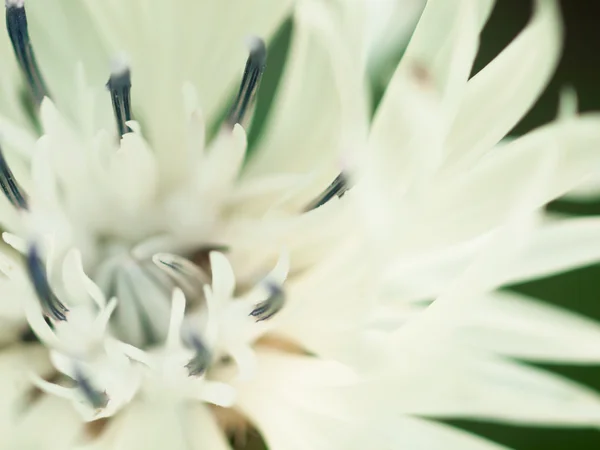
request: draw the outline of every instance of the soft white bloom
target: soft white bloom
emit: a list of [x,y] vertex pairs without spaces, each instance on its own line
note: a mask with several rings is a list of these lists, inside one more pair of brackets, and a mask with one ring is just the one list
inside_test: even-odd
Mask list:
[[[599,219],[545,221],[539,208],[580,183],[600,161],[600,116],[572,114],[510,143],[498,143],[534,103],[552,75],[561,51],[562,32],[557,0],[538,0],[531,23],[491,64],[469,80],[481,30],[493,6],[493,0],[430,0],[382,101],[371,120],[365,83],[367,25],[351,4],[318,0],[196,1],[122,0],[27,0],[27,27],[23,0],[7,0],[7,37],[0,40],[3,68],[0,74],[1,187],[0,212],[4,243],[0,259],[4,350],[0,354],[0,443],[8,449],[243,449],[247,430],[255,427],[270,449],[499,449],[495,444],[421,417],[458,416],[551,425],[600,425],[600,398],[583,387],[506,358],[591,363],[600,362],[600,326],[519,295],[495,291],[498,287],[590,263],[600,258]],[[266,58],[265,44],[290,15],[294,25],[287,63],[262,134],[249,152],[246,131]],[[250,51],[238,96],[229,104],[242,73],[244,38]]]

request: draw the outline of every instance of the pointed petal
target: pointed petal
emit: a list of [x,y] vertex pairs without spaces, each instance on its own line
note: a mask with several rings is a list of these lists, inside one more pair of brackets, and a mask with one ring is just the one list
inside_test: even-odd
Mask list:
[[543,362],[558,362],[596,364],[600,362],[600,324],[590,319],[517,293],[500,291],[488,294],[473,304],[473,308],[460,319],[460,327],[456,331],[458,338],[466,344],[514,357]]
[[397,70],[403,70],[412,65],[417,65],[423,67],[428,71],[444,102],[449,101],[451,105],[457,101],[464,89],[475,57],[479,46],[478,36],[490,13],[495,1],[491,0],[429,0],[426,5],[406,52]]
[[[544,224],[534,231],[520,252],[519,256],[506,264],[497,263],[495,268],[496,276],[495,286],[517,283],[548,276],[564,271],[592,264],[600,259],[600,220],[595,217],[560,220]],[[394,292],[396,298],[411,300],[432,298],[444,291],[452,281],[464,271],[484,243],[484,238],[463,243],[417,258],[404,259],[389,267],[387,274],[390,292]]]
[[157,450],[169,449],[178,450],[198,449],[231,450],[222,432],[218,427],[213,416],[205,406],[199,403],[190,405],[165,402],[152,403],[134,402],[127,407],[123,413],[116,417],[109,423],[108,428],[96,442],[76,448],[80,450],[130,450],[134,449]]
[[[562,121],[540,128],[525,136],[502,146],[482,160],[479,165],[451,186],[441,185],[434,200],[426,204],[424,215],[417,223],[421,224],[421,229],[412,236],[411,247],[425,244],[430,249],[443,243],[458,242],[468,237],[473,237],[491,229],[506,220],[506,216],[525,192],[532,188],[531,173],[536,173],[541,165],[548,163],[551,158],[558,158],[556,172],[552,179],[532,200],[532,206],[541,206],[561,195],[579,182],[595,167],[600,165],[600,116],[593,114],[588,114],[576,119]],[[422,227],[423,222],[427,224],[427,230]]]
[[558,2],[554,0],[537,0],[535,14],[527,28],[496,58],[485,68],[470,80],[448,140],[450,158],[464,162],[472,161],[483,154],[500,141],[523,116],[535,102],[546,86],[554,72],[559,59],[562,47],[562,27]]
[[255,177],[275,172],[306,173],[315,171],[315,179],[310,188],[307,201],[330,183],[340,170],[340,155],[353,149],[364,137],[367,121],[367,104],[360,55],[355,54],[359,50],[347,45],[334,15],[323,2],[309,0],[298,2],[295,16],[294,33],[284,75],[262,137],[246,169],[246,178]]
[[189,81],[198,91],[199,104],[208,123],[213,123],[221,111],[228,107],[229,98],[241,79],[247,51],[243,40],[249,35],[256,35],[268,41],[290,12],[291,1],[260,0],[251,2],[236,0],[227,3],[207,1],[186,2],[182,5],[158,0],[141,0],[124,3],[119,0],[96,1],[86,0],[86,4],[99,27],[101,36],[107,41],[111,55],[124,50],[130,56],[132,71],[132,100],[135,111],[143,112],[144,131],[156,154],[167,183],[171,183],[188,170],[186,152],[187,126],[186,99],[180,90]]
[[430,450],[507,450],[506,447],[491,442],[462,430],[457,429],[435,422],[414,417],[403,416],[397,418],[389,419],[390,430],[394,430],[390,440],[392,444],[391,448],[405,448]]
[[363,412],[359,412],[362,406],[348,390],[356,378],[341,365],[309,357],[269,351],[259,353],[259,371],[255,380],[239,385],[238,407],[260,431],[269,448],[276,450],[338,450],[367,448],[373,437],[364,431]]
[[556,273],[588,265],[594,263],[600,259],[600,219],[593,217],[554,221],[545,225],[534,235],[532,240],[518,260],[514,262],[511,266],[506,268],[506,274],[503,279],[504,284],[519,282],[552,275]]
[[[437,417],[464,417],[500,421],[518,424],[557,426],[598,426],[600,422],[600,396],[590,389],[556,375],[509,360],[491,356],[481,352],[467,351],[455,345],[448,335],[444,335],[444,340],[423,342],[419,354],[404,352],[401,371],[390,377],[389,384],[381,383],[383,393],[399,403],[399,408],[405,413]],[[427,387],[423,387],[423,373],[427,373]],[[427,347],[436,341],[436,347]]]

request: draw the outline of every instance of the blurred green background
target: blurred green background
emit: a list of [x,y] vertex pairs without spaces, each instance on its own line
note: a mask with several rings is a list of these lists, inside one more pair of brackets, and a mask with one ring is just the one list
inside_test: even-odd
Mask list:
[[[561,0],[566,29],[566,40],[563,58],[552,82],[538,103],[521,123],[514,129],[512,134],[519,135],[555,118],[560,88],[570,84],[578,91],[581,111],[600,110],[600,3],[596,0]],[[600,430],[563,430],[526,428],[452,420],[453,423],[519,450],[591,450],[600,449]],[[514,289],[600,320],[600,264],[536,282],[515,286]],[[533,3],[529,0],[498,0],[495,10],[482,36],[482,46],[475,70],[479,70],[505,46],[526,24],[531,14]],[[600,390],[600,367],[544,366],[549,370],[566,375],[582,383]],[[575,214],[600,214],[600,203],[576,204],[560,201],[549,206],[551,210]]]
[[[581,111],[600,110],[600,0],[561,0],[566,27],[566,40],[563,58],[551,84],[537,104],[511,134],[518,136],[555,118],[560,90],[567,85],[574,86],[579,95]],[[447,422],[487,437],[517,450],[600,450],[600,429],[559,429],[518,427],[489,423],[459,420]],[[555,277],[512,287],[514,289],[580,313],[600,321],[600,264],[594,266],[565,273]],[[490,20],[483,33],[480,53],[475,65],[474,72],[480,70],[512,40],[526,24],[532,13],[532,0],[498,0]],[[262,86],[250,140],[255,140],[260,131],[280,78],[281,70],[291,34],[291,26],[289,22],[280,32],[270,48],[268,66]],[[600,367],[543,366],[548,370],[562,374],[600,391]],[[548,206],[551,210],[574,214],[600,214],[600,203],[578,204],[559,201]],[[261,445],[257,442],[250,447],[260,449]]]

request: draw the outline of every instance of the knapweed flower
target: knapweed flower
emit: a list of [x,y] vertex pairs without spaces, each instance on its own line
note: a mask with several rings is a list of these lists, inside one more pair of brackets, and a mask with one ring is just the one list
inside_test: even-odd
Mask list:
[[[4,193],[0,214],[5,244],[2,251],[2,351],[0,355],[0,440],[4,449],[244,449],[247,436],[258,433],[270,449],[491,449],[499,446],[417,416],[464,416],[532,423],[586,425],[600,423],[600,400],[585,389],[500,356],[591,362],[600,360],[600,332],[596,325],[521,297],[493,291],[499,286],[580,265],[600,258],[597,220],[544,220],[539,208],[580,182],[600,160],[600,116],[571,114],[512,143],[498,143],[531,106],[550,78],[560,53],[561,24],[556,0],[538,0],[532,22],[492,63],[470,79],[480,32],[494,2],[479,0],[430,0],[380,105],[371,118],[364,78],[366,56],[361,23],[363,1],[281,0],[233,1],[181,0],[6,0],[6,37],[2,39],[0,185]],[[266,44],[287,17],[293,17],[292,40],[280,85],[257,143],[249,150],[246,132],[266,62]],[[243,38],[248,36],[249,51],[243,75]]]

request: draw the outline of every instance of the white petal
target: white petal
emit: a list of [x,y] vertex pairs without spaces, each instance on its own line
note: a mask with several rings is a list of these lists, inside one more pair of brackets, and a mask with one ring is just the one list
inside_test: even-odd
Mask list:
[[358,11],[367,17],[366,41],[369,61],[369,70],[372,76],[377,76],[386,71],[391,58],[395,57],[406,45],[426,4],[426,0],[358,0],[358,1],[342,2],[347,5],[357,4],[364,5],[365,10]]
[[56,450],[62,450],[73,447],[83,433],[83,422],[78,416],[70,403],[65,400],[50,396],[44,396],[33,405],[17,422],[12,432],[12,442],[5,448]]
[[[598,426],[600,422],[600,396],[590,389],[553,374],[505,359],[490,356],[480,352],[468,352],[456,346],[446,333],[443,340],[422,341],[419,354],[404,349],[402,358],[396,358],[396,363],[402,362],[399,371],[389,377],[389,384],[379,382],[382,386],[381,393],[389,397],[403,413],[442,417],[464,417],[495,420],[518,424],[565,426]],[[426,347],[437,341],[436,347]]]
[[106,299],[104,294],[96,284],[85,274],[82,263],[81,254],[78,250],[73,249],[67,255],[63,263],[63,282],[70,296],[69,300],[75,301],[74,305],[80,302],[87,297],[91,298],[99,308],[104,309],[106,306]]
[[[517,258],[502,265],[499,260],[495,265],[496,281],[492,285],[499,286],[539,278],[594,263],[600,259],[600,235],[600,220],[592,218],[563,219],[545,224],[533,232]],[[485,239],[478,239],[447,248],[419,258],[408,258],[400,260],[388,268],[388,284],[389,295],[408,300],[431,298],[440,293],[464,271],[484,243]]]
[[[368,288],[371,275],[364,262],[359,259],[365,254],[355,247],[340,249],[303,274],[290,279],[284,287],[286,295],[286,302],[283,308],[272,321],[277,331],[318,355],[346,361],[354,360],[358,336],[362,331],[372,309],[375,297]],[[345,280],[340,283],[334,280]]]
[[414,417],[403,416],[398,418],[384,419],[382,424],[390,426],[384,432],[390,435],[391,448],[408,448],[418,450],[505,450],[507,448],[491,442],[462,430],[456,429],[446,425]]
[[382,252],[395,252],[389,243],[394,241],[393,237],[398,231],[398,220],[404,220],[402,201],[406,195],[406,202],[418,202],[423,189],[430,184],[442,161],[445,124],[441,113],[439,100],[430,81],[425,74],[423,80],[417,69],[410,67],[405,69],[399,68],[391,82],[386,95],[374,119],[367,149],[357,170],[358,184],[351,194],[355,195],[359,212],[358,219],[365,224],[366,233]]
[[600,116],[589,114],[576,119],[562,121],[541,128],[523,137],[502,146],[481,161],[479,165],[464,176],[453,186],[439,189],[434,200],[424,205],[427,212],[417,223],[421,226],[411,237],[410,247],[425,244],[429,248],[434,248],[444,242],[458,242],[463,239],[477,235],[490,229],[505,220],[507,214],[519,200],[523,193],[531,189],[531,175],[551,158],[558,157],[556,174],[532,202],[532,206],[540,206],[561,195],[579,182],[595,167],[600,165]]
[[600,324],[590,319],[520,294],[509,292],[495,292],[480,298],[473,308],[460,319],[457,334],[463,343],[511,356],[536,361],[594,364],[600,362]]
[[145,134],[155,149],[160,168],[168,183],[175,181],[182,172],[187,172],[187,135],[186,98],[181,93],[182,86],[189,82],[197,89],[199,102],[208,123],[212,123],[239,84],[247,55],[244,39],[249,35],[257,35],[268,40],[290,12],[291,1],[260,0],[251,2],[236,0],[227,3],[207,1],[188,2],[180,4],[158,0],[142,0],[124,3],[119,0],[96,1],[86,0],[86,4],[112,54],[124,51],[130,56],[135,89],[132,100],[137,110],[142,111]]
[[412,65],[423,67],[429,72],[443,100],[452,103],[457,100],[464,89],[467,80],[479,45],[478,34],[489,16],[495,0],[429,0],[426,5],[406,52],[397,70],[405,70]]
[[242,411],[256,426],[269,447],[275,450],[339,450],[369,448],[369,441],[377,437],[366,432],[365,426],[363,405],[354,398],[348,384],[354,380],[342,366],[308,357],[289,355],[273,352],[264,352],[260,356],[258,377],[250,383],[239,383],[237,404]]
[[532,240],[518,260],[513,262],[511,266],[506,268],[506,274],[503,280],[504,284],[519,282],[551,275],[560,272],[592,264],[600,259],[600,220],[595,217],[554,221],[544,226],[535,233]]
[[17,345],[3,350],[0,356],[0,371],[2,378],[0,385],[0,442],[4,448],[11,448],[7,443],[13,429],[15,418],[15,412],[23,408],[27,395],[33,387],[27,375],[32,372],[47,375],[53,372],[47,356],[47,352],[42,346],[32,345],[27,346]]
[[449,151],[453,160],[471,161],[481,155],[503,138],[523,116],[535,102],[549,81],[559,60],[562,44],[562,27],[558,2],[554,0],[537,0],[535,14],[530,24],[507,48],[484,69],[469,81],[465,95],[448,141]]
[[220,301],[228,301],[232,299],[235,286],[235,277],[231,265],[225,256],[221,253],[214,251],[210,253],[210,260],[212,272],[212,291],[214,296]]
[[255,177],[275,172],[304,173],[316,171],[314,184],[309,195],[315,195],[329,184],[341,169],[341,151],[349,152],[364,139],[367,120],[366,91],[363,81],[363,69],[357,59],[359,50],[347,45],[335,17],[323,2],[309,0],[298,2],[294,25],[294,34],[285,71],[277,97],[265,126],[265,133],[250,161],[246,170],[246,178]]
[[167,449],[180,450],[197,449],[230,450],[224,435],[217,425],[209,410],[203,404],[180,404],[165,402],[141,402],[137,401],[129,405],[122,414],[118,415],[109,423],[108,427],[96,442],[76,448],[80,450],[161,450]]
[[181,329],[184,318],[186,303],[185,295],[181,289],[175,288],[172,295],[172,302],[169,326],[166,343],[166,347],[172,351],[180,347],[181,343]]

